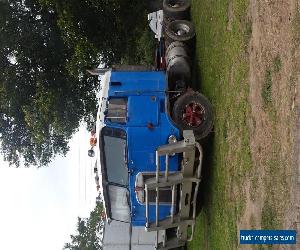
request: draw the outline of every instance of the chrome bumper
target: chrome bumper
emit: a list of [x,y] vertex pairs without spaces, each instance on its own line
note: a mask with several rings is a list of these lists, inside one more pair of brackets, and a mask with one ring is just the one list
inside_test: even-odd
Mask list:
[[[170,249],[176,247],[184,246],[186,242],[192,240],[193,236],[196,216],[196,201],[201,175],[202,162],[203,154],[201,145],[196,141],[192,131],[183,131],[183,140],[173,144],[164,145],[158,148],[156,152],[156,177],[146,180],[145,185],[146,224],[146,231],[157,231],[156,244],[156,249]],[[159,188],[171,187],[172,192],[171,211],[171,215],[167,218],[163,220],[159,220],[159,207],[160,203],[159,198]],[[183,157],[180,171],[169,173],[169,155],[178,154],[183,152]],[[156,214],[155,222],[149,223],[149,190],[156,190],[156,200],[155,204]],[[166,233],[164,232],[163,242],[158,242],[158,238],[159,231],[169,229],[171,228],[177,228],[177,236],[170,239],[166,239]],[[180,187],[180,193],[178,213],[175,214],[175,191],[178,184]],[[165,171],[161,171],[160,166],[160,157],[162,157],[165,156]],[[195,150],[199,150],[199,164],[195,167]],[[191,227],[191,235],[188,237],[188,228]],[[194,193],[193,191],[193,183],[195,183]]]

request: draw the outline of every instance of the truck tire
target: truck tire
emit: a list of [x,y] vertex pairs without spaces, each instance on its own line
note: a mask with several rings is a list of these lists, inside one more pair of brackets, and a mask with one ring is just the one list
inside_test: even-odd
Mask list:
[[172,19],[182,20],[183,19],[187,19],[189,16],[190,9],[191,5],[191,1],[189,0],[164,0],[163,3],[163,11],[165,16]]
[[197,92],[192,91],[188,91],[178,98],[174,104],[173,109],[173,119],[178,128],[182,130],[193,130],[196,138],[198,140],[205,138],[211,131],[213,126],[213,112],[211,104],[205,96]]
[[191,22],[184,20],[175,20],[177,21],[170,22],[166,27],[165,32],[167,37],[174,41],[177,41],[186,42],[192,39],[195,35],[195,30],[194,26]]

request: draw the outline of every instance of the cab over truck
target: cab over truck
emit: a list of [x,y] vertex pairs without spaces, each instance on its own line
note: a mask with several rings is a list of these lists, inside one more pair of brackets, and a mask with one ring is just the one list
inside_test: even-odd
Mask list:
[[159,43],[156,53],[156,64],[154,69],[141,66],[115,66],[108,70],[98,69],[95,74],[102,73],[98,96],[99,106],[96,122],[97,148],[96,152],[102,197],[108,223],[119,222],[127,222],[134,230],[143,227],[150,234],[155,234],[155,247],[159,249],[175,249],[185,246],[187,241],[193,238],[196,213],[196,200],[200,180],[203,154],[199,140],[207,136],[211,131],[213,124],[212,108],[210,103],[204,95],[191,89],[191,56],[189,47],[192,43],[195,33],[192,23],[186,20],[189,15],[190,1],[182,0],[164,0],[163,5],[163,11],[156,13],[151,13],[149,17]]

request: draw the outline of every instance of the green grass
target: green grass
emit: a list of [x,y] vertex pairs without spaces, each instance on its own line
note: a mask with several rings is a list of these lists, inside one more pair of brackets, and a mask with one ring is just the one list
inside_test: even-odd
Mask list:
[[280,225],[281,225],[278,219],[278,215],[276,210],[273,206],[273,204],[269,202],[270,200],[269,198],[262,209],[262,218],[261,225],[262,229],[270,230],[275,229],[280,229]]
[[271,67],[268,68],[265,73],[265,79],[264,83],[262,87],[261,94],[263,102],[263,106],[265,110],[270,109],[272,105],[272,87],[273,81],[272,77],[273,73],[277,73],[281,70],[282,66],[282,62],[280,57],[278,54],[274,59]]
[[273,64],[274,72],[276,72],[276,73],[280,71],[282,67],[282,63],[281,59],[279,55],[277,55],[274,59]]
[[262,87],[261,94],[263,102],[263,106],[265,110],[266,109],[271,105],[272,101],[272,73],[271,69],[267,69],[265,73],[265,79],[264,83]]
[[251,179],[251,182],[250,191],[251,189],[250,198],[253,202],[257,196],[258,183],[258,174],[254,175],[253,175]]
[[265,80],[262,87],[261,92],[261,96],[262,98],[264,111],[268,113],[270,119],[274,125],[277,123],[277,108],[274,106],[272,94],[273,84],[273,75],[275,75],[281,70],[282,66],[282,62],[279,54],[273,60],[272,65],[267,68],[265,74]]
[[282,152],[282,145],[278,139],[277,135],[278,133],[276,126],[277,122],[271,121],[273,122],[272,133],[272,152],[263,164],[265,165],[265,169],[266,173],[264,179],[264,185],[268,195],[265,198],[263,209],[262,208],[261,225],[262,229],[279,229],[283,228],[283,216],[286,211],[287,207],[287,197],[289,197],[290,191],[290,185],[288,182],[288,174],[286,168],[290,164],[288,156],[282,157],[279,152]]
[[[224,0],[203,0],[199,1],[193,0],[192,5],[192,18],[196,28],[197,36],[194,69],[194,83],[211,101],[214,107],[215,119],[215,125],[214,132],[206,148],[206,158],[203,188],[204,204],[202,211],[197,219],[194,240],[188,245],[189,249],[236,249],[238,245],[237,221],[243,213],[245,205],[245,194],[243,190],[243,181],[249,174],[252,168],[247,119],[249,115],[249,107],[247,99],[249,90],[248,77],[248,63],[247,48],[252,29],[247,17],[248,0],[234,0],[232,6],[232,17],[228,16],[229,2]],[[227,28],[229,19],[231,27]]]
[[251,229],[256,229],[255,226],[256,225],[255,218],[253,214],[251,214],[250,221]]

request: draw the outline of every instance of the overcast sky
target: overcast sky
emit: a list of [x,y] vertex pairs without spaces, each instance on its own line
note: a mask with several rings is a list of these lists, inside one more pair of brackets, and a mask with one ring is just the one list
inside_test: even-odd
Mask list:
[[75,233],[76,227],[77,217],[87,217],[89,213],[95,206],[95,198],[97,195],[93,172],[93,162],[87,155],[89,143],[89,133],[82,128],[74,136],[70,144],[71,149],[66,157],[57,157],[50,166],[38,169],[33,167],[29,168],[18,168],[8,167],[8,164],[0,157],[0,214],[1,218],[0,225],[0,239],[1,249],[8,250],[51,250],[62,249],[64,244],[69,241],[69,235]]

